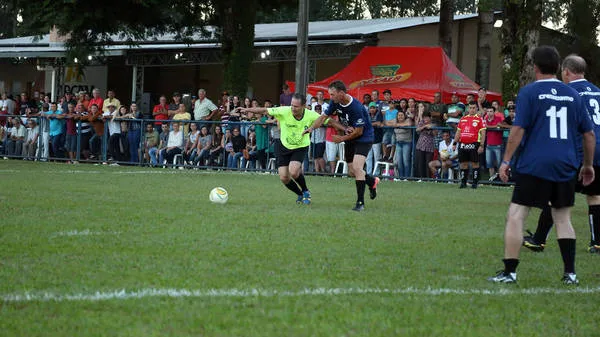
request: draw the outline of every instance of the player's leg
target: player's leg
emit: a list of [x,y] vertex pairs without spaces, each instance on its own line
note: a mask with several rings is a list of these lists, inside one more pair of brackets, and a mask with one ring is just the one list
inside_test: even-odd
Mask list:
[[466,188],[467,184],[467,181],[469,173],[469,156],[468,151],[465,147],[466,144],[461,143],[459,149],[459,155],[460,177],[461,183],[459,188]]
[[600,195],[587,195],[588,210],[588,214],[590,229],[591,237],[590,244],[588,249],[590,253],[600,253]]
[[552,215],[556,228],[557,239],[563,261],[564,267],[563,283],[568,284],[577,284],[578,282],[575,273],[574,264],[575,266],[576,244],[576,236],[570,220],[570,207],[565,207],[561,208],[552,208]]
[[571,209],[574,204],[576,180],[575,179],[565,182],[555,182],[551,191],[552,216],[556,227],[557,239],[564,265],[564,272],[562,280],[563,284],[573,285],[578,283],[575,271],[576,239],[575,232],[571,223]]
[[516,283],[516,269],[519,263],[519,254],[522,243],[522,237],[523,225],[531,207],[537,207],[541,208],[547,205],[553,195],[553,182],[548,181],[537,177],[526,175],[519,175],[516,178],[511,201],[507,215],[504,237],[505,243],[504,262],[504,269],[494,277],[489,278],[490,281],[498,283]]
[[546,205],[542,210],[538,219],[538,224],[535,233],[532,233],[528,231],[529,235],[523,237],[523,246],[531,250],[536,252],[540,252],[544,250],[547,238],[550,231],[554,223],[553,220],[550,206]]
[[307,186],[305,178],[303,174],[302,167],[302,161],[306,154],[308,149],[304,148],[305,149],[297,149],[293,151],[290,159],[289,168],[290,174],[299,187],[302,193],[302,203],[307,204],[311,204],[311,195]]
[[[480,170],[480,165],[479,160],[474,160],[471,162],[472,168],[472,174],[473,174],[471,187],[475,190],[478,186]],[[476,149],[471,151],[474,153],[474,155],[478,154]]]
[[291,177],[289,168],[291,156],[291,152],[283,147],[282,146],[276,159],[278,166],[278,171],[281,182],[291,191],[297,196],[296,203],[302,203],[302,192],[300,188],[296,182]]
[[432,176],[438,178],[437,169],[444,165],[442,163],[438,158],[437,160],[433,160],[428,163],[428,166],[430,170]]

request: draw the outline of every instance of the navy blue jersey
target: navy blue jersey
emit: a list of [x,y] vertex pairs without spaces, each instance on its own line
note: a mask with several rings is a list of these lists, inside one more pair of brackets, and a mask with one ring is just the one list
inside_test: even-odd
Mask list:
[[[594,132],[596,136],[596,145],[593,166],[600,166],[600,93],[600,89],[590,82],[584,79],[571,81],[568,85],[577,91],[586,105],[592,121],[593,122]],[[580,161],[583,158],[582,143],[579,141],[579,151]]]
[[520,148],[520,153],[516,163],[515,169],[517,173],[530,175],[552,181],[561,182],[570,180],[576,175],[580,162],[577,153],[578,144],[582,138],[577,136],[594,129],[583,100],[580,97],[577,91],[556,79],[539,80],[524,87],[520,90],[517,99],[517,110],[514,125],[522,127],[525,131]]
[[364,128],[361,136],[351,141],[354,141],[364,143],[373,143],[374,139],[374,131],[371,123],[371,119],[366,109],[359,101],[352,97],[351,98],[351,102],[345,106],[338,103],[331,102],[325,112],[326,116],[337,115],[339,118],[339,122],[345,126],[350,126],[355,128],[360,127]]

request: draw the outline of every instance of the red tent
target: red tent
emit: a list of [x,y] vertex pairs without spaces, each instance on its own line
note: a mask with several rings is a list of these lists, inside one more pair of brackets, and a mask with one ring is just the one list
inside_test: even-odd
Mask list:
[[[446,55],[440,47],[365,47],[354,60],[338,73],[321,81],[308,85],[307,92],[314,96],[318,90],[322,90],[328,98],[328,85],[335,80],[342,80],[348,88],[348,93],[361,100],[363,95],[369,93],[376,89],[381,93],[386,89],[391,89],[393,99],[412,98],[423,101],[432,101],[435,92],[441,91],[443,102],[449,103],[453,92],[457,92],[460,98],[464,102],[467,94],[471,93],[476,95],[480,86],[474,82],[461,72]],[[501,94],[488,91],[487,101],[501,100]],[[287,82],[293,90],[294,82]]]

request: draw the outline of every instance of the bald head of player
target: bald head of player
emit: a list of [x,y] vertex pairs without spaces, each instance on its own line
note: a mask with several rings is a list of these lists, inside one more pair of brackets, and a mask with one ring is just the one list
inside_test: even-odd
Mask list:
[[561,66],[561,70],[562,78],[565,83],[569,83],[575,80],[584,79],[586,68],[587,67],[586,62],[583,58],[575,54],[571,54],[564,59]]

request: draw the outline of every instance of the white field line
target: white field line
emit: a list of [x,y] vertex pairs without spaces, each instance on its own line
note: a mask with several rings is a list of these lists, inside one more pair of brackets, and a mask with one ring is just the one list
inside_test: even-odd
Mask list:
[[110,232],[92,231],[88,230],[90,229],[86,229],[81,231],[76,230],[57,232],[52,236],[81,236],[100,235],[114,235],[121,234],[118,232]]
[[552,295],[567,294],[591,294],[600,293],[600,287],[592,288],[577,287],[573,288],[526,288],[522,289],[503,286],[493,289],[413,288],[394,289],[378,288],[308,288],[296,291],[254,289],[210,289],[206,290],[164,289],[121,290],[102,292],[71,294],[60,294],[47,292],[15,294],[6,294],[0,295],[0,300],[4,302],[66,302],[73,301],[90,302],[112,300],[121,300],[159,297],[180,298],[239,298],[262,297],[290,297],[313,296],[335,296],[373,294],[403,295],[440,296],[446,295],[489,296],[527,295],[541,295],[548,294]]

